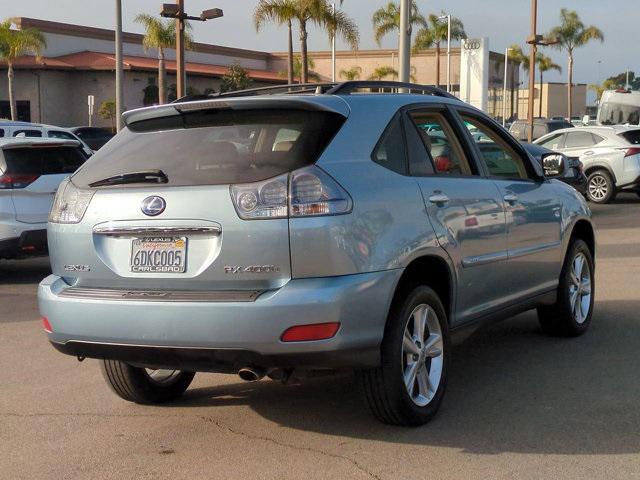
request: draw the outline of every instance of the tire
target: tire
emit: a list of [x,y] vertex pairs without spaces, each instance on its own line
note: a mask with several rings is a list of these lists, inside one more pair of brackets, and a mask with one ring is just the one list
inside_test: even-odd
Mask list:
[[[552,335],[572,337],[581,335],[586,332],[591,322],[595,295],[595,289],[594,266],[592,254],[584,240],[576,239],[571,245],[568,250],[560,277],[557,300],[554,305],[538,308],[538,318],[544,332]],[[582,259],[582,266],[578,268],[578,259]],[[579,287],[575,279],[580,278]]]
[[601,169],[591,173],[588,178],[586,190],[586,194],[589,201],[596,203],[603,204],[611,202],[615,199],[617,193],[615,184],[609,172]]
[[[417,426],[425,424],[435,416],[442,401],[446,386],[450,348],[448,324],[445,310],[437,294],[431,288],[420,286],[413,290],[401,301],[395,302],[390,311],[381,348],[381,367],[359,371],[359,376],[364,392],[365,400],[374,416],[383,423],[406,426]],[[411,393],[405,383],[405,374],[409,379],[412,371],[416,371],[415,380],[411,383]],[[421,338],[416,327],[418,321],[425,326]],[[408,338],[405,344],[405,332]]]
[[188,372],[164,370],[150,370],[133,366],[120,361],[110,360],[102,360],[101,364],[103,376],[112,391],[125,400],[141,404],[156,404],[168,402],[179,398],[187,389],[195,376],[195,372]]

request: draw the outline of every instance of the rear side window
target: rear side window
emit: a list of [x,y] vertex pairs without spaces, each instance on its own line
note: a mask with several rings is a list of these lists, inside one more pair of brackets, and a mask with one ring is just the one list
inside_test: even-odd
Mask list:
[[594,139],[591,133],[582,131],[573,132],[567,133],[565,143],[565,148],[573,148],[588,147],[594,145],[595,143]]
[[17,174],[36,175],[59,174],[70,174],[74,172],[85,162],[86,158],[82,150],[77,147],[31,147],[27,148],[6,148],[3,152],[7,169],[6,173]]
[[67,139],[72,140],[76,140],[75,136],[67,132],[50,130],[48,133],[48,137],[51,138]]
[[374,162],[390,170],[403,175],[407,175],[407,157],[406,146],[400,117],[396,116],[385,131],[372,156]]
[[124,129],[110,142],[100,149],[73,178],[76,185],[85,187],[94,182],[122,174],[159,169],[165,173],[171,186],[234,184],[261,181],[315,163],[344,122],[344,116],[328,112],[287,109],[253,110],[210,109],[183,113],[178,115],[135,122]]
[[26,137],[42,137],[42,131],[38,130],[24,129],[20,129],[22,130],[17,130],[13,132],[13,136],[16,137],[22,134]]
[[620,134],[620,136],[630,143],[636,145],[640,145],[640,130],[633,130],[625,132],[624,132]]

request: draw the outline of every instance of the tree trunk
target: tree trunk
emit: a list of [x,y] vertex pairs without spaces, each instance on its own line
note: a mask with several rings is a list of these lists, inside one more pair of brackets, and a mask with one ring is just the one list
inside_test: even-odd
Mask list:
[[306,21],[300,20],[300,31],[301,53],[301,83],[304,84],[308,83],[308,57],[307,42],[308,34],[306,28]]
[[292,23],[290,19],[288,22],[288,83],[293,85],[294,81],[294,68],[293,47],[293,40]]
[[572,111],[572,90],[573,68],[573,58],[572,53],[569,54],[568,69],[568,108],[568,121],[571,121]]
[[167,102],[166,85],[166,71],[165,58],[163,49],[159,49],[158,52],[158,103],[163,104]]
[[[514,115],[514,105],[515,83],[515,78],[516,68],[514,67],[518,66],[517,67],[519,71],[519,64],[515,64],[515,66],[513,65],[512,64],[511,73],[511,86],[510,99],[511,97],[510,106],[510,115],[509,119],[512,119]],[[515,112],[517,113],[518,109],[517,102],[515,105]]]
[[8,63],[8,68],[7,72],[8,80],[8,88],[11,118],[14,121],[18,120],[17,115],[16,100],[14,94],[13,82],[14,78],[14,72],[12,63]]
[[436,48],[436,87],[440,87],[440,42],[436,42],[435,44]]
[[539,117],[542,118],[542,105],[543,85],[543,72],[541,68],[540,71],[540,85],[539,104]]

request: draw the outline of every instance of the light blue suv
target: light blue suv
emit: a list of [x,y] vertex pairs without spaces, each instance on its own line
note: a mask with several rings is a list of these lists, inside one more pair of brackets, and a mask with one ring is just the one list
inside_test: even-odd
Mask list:
[[536,307],[545,332],[578,336],[588,328],[593,311],[595,238],[589,209],[576,190],[548,176],[561,175],[564,167],[556,154],[542,161],[548,175],[505,130],[479,111],[435,88],[389,82],[351,82],[246,91],[126,112],[124,129],[58,189],[47,230],[53,274],[41,282],[38,293],[44,327],[52,344],[65,354],[101,359],[106,380],[121,398],[140,403],[166,402],[182,395],[198,371],[239,374],[245,381],[268,377],[285,380],[299,371],[350,367],[356,369],[372,412],[383,422],[406,425],[425,424],[436,412],[444,395],[453,338],[472,327]]

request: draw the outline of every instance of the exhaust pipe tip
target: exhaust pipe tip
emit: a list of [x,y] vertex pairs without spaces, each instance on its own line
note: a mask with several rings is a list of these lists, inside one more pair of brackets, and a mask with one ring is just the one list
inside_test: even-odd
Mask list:
[[243,380],[249,382],[253,382],[261,380],[265,375],[264,370],[258,368],[248,367],[242,367],[238,372],[239,377]]

